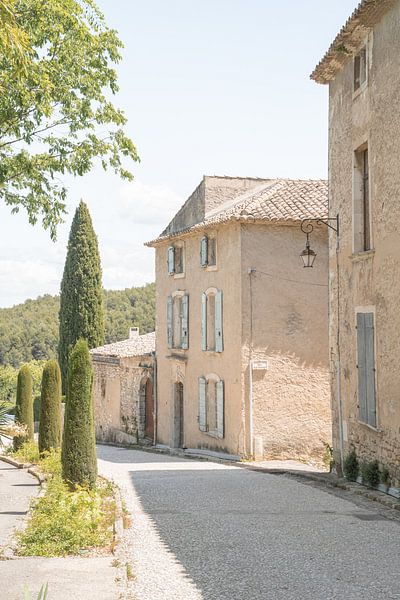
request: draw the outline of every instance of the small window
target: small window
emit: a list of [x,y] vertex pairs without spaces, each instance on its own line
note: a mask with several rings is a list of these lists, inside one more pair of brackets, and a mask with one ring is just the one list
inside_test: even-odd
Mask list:
[[369,171],[369,158],[367,145],[364,145],[361,149],[355,152],[354,159],[354,180],[353,203],[353,220],[354,242],[354,253],[369,251],[372,248],[371,237],[371,215],[370,194]]
[[366,47],[364,46],[359,53],[356,54],[354,58],[354,92],[361,88],[362,85],[366,82],[367,72],[367,66],[366,62],[367,60],[367,56]]
[[360,312],[356,314],[357,322],[357,354],[358,386],[358,402],[359,420],[375,428],[377,423],[376,416],[376,392],[375,369],[375,355],[374,314],[370,312]]
[[217,262],[217,251],[216,236],[205,236],[201,239],[200,246],[200,263],[202,267],[211,267],[216,266]]
[[183,244],[177,244],[168,248],[167,259],[168,267],[168,271],[169,275],[180,275],[184,273],[184,249]]
[[225,418],[224,411],[225,407],[224,398],[224,382],[216,375],[213,374],[208,376],[199,378],[199,429],[215,437],[223,438],[225,434],[224,426]]

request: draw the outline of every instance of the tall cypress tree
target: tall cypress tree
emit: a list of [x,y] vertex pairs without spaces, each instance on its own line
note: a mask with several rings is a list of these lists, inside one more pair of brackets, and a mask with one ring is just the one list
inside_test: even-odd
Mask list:
[[92,391],[93,374],[90,356],[86,340],[79,340],[71,351],[68,369],[67,389],[64,428],[61,459],[63,479],[74,486],[79,485],[91,488],[95,487],[97,475],[97,464]]
[[16,450],[21,447],[24,442],[34,439],[33,405],[32,392],[32,376],[29,368],[27,365],[23,365],[18,372],[15,417],[15,423],[26,426],[27,434],[23,436],[18,436],[14,438],[14,449]]
[[61,443],[61,376],[59,366],[57,360],[51,360],[46,363],[44,367],[41,385],[41,399],[39,429],[39,449],[40,453],[59,448]]
[[70,351],[78,339],[86,339],[89,349],[104,344],[104,313],[101,268],[97,237],[94,231],[89,211],[85,203],[81,201],[75,213],[70,232],[67,254],[61,286],[59,321],[59,358],[64,392],[66,387],[68,356]]

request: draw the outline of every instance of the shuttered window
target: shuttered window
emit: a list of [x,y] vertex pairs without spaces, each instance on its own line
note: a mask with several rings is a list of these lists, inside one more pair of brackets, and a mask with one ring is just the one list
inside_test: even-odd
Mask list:
[[182,297],[181,309],[182,313],[181,320],[181,349],[188,349],[189,345],[189,297],[187,294]]
[[167,254],[168,275],[173,275],[175,272],[175,248],[171,245],[168,249]]
[[172,348],[173,346],[173,297],[169,296],[167,300],[167,338],[168,348]]
[[200,263],[202,267],[212,266],[216,266],[216,259],[217,261],[216,252],[216,237],[214,236],[208,237],[210,236],[204,236],[200,242]]
[[201,328],[202,350],[221,352],[223,351],[223,312],[222,291],[213,289],[202,294],[201,315]]
[[357,313],[357,339],[358,399],[359,419],[371,426],[376,427],[376,389],[375,366],[375,355],[374,342],[375,338],[374,331],[374,313]]
[[205,236],[201,239],[200,244],[200,263],[202,267],[206,267],[208,263],[208,240],[207,236]]
[[224,382],[221,380],[215,380],[215,378],[208,379],[204,377],[199,377],[199,427],[200,431],[206,432],[213,437],[224,438],[225,432],[225,411],[224,388]]
[[173,275],[184,274],[184,248],[182,244],[178,245],[169,247],[167,253],[167,260],[168,274]]
[[168,348],[187,349],[189,348],[189,296],[186,294],[182,295],[169,296],[167,300],[167,334]]

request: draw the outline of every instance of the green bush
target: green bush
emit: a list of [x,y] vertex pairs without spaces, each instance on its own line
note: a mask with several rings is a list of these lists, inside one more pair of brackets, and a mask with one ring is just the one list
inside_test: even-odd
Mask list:
[[67,392],[65,409],[64,430],[62,445],[62,472],[64,480],[75,486],[82,486],[91,489],[95,486],[97,477],[97,464],[92,397],[92,384],[93,376],[90,356],[86,340],[78,340],[69,358],[68,369]]
[[391,482],[390,473],[387,467],[383,467],[380,475],[380,479],[383,484],[389,486]]
[[39,449],[40,453],[54,449],[59,448],[61,441],[61,375],[59,366],[57,360],[51,360],[46,363],[43,372],[41,391],[39,434]]
[[17,450],[13,452],[13,457],[20,461],[24,463],[38,463],[39,459],[39,453],[38,446],[36,442],[31,440],[29,440],[22,443]]
[[356,481],[359,473],[359,463],[354,448],[347,456],[344,461],[343,470],[344,470],[344,474],[347,479],[351,481]]
[[17,391],[15,415],[15,422],[26,427],[26,435],[22,436],[18,436],[14,438],[14,449],[17,450],[26,440],[33,440],[34,436],[33,410],[32,389],[32,378],[29,366],[25,365],[19,370],[17,382]]
[[367,484],[372,487],[376,487],[380,481],[380,473],[379,464],[377,460],[369,462],[364,462],[361,466],[361,474],[363,482]]
[[40,395],[34,397],[33,404],[34,422],[36,423],[40,421],[40,409],[41,399]]

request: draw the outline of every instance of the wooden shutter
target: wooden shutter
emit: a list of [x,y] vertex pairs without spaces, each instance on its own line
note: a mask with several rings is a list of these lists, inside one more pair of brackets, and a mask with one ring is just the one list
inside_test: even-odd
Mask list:
[[201,239],[200,246],[200,263],[202,267],[206,267],[208,263],[208,240],[207,236],[205,236]]
[[199,429],[204,432],[207,431],[207,416],[206,387],[207,385],[205,377],[200,377],[199,380]]
[[202,350],[207,350],[207,297],[206,293],[202,292],[201,319],[201,330],[202,346]]
[[187,294],[182,297],[181,306],[182,315],[181,318],[181,349],[188,349],[189,345],[189,297]]
[[374,337],[374,317],[373,313],[364,313],[365,339],[365,362],[366,384],[366,398],[367,420],[368,424],[376,428],[376,401],[375,378],[375,360]]
[[174,274],[175,270],[175,249],[172,245],[168,248],[167,257],[168,271],[169,275],[170,275]]
[[365,324],[365,313],[357,313],[357,357],[358,365],[357,363],[358,373],[358,397],[359,419],[366,423],[367,421],[367,405],[366,382],[366,347]]
[[222,291],[218,291],[215,297],[215,348],[216,352],[223,352],[223,318],[222,295]]
[[217,421],[217,434],[219,438],[224,438],[224,382],[219,380],[216,384],[216,389]]
[[172,348],[173,346],[173,298],[172,296],[168,296],[167,303],[167,336],[168,348]]

